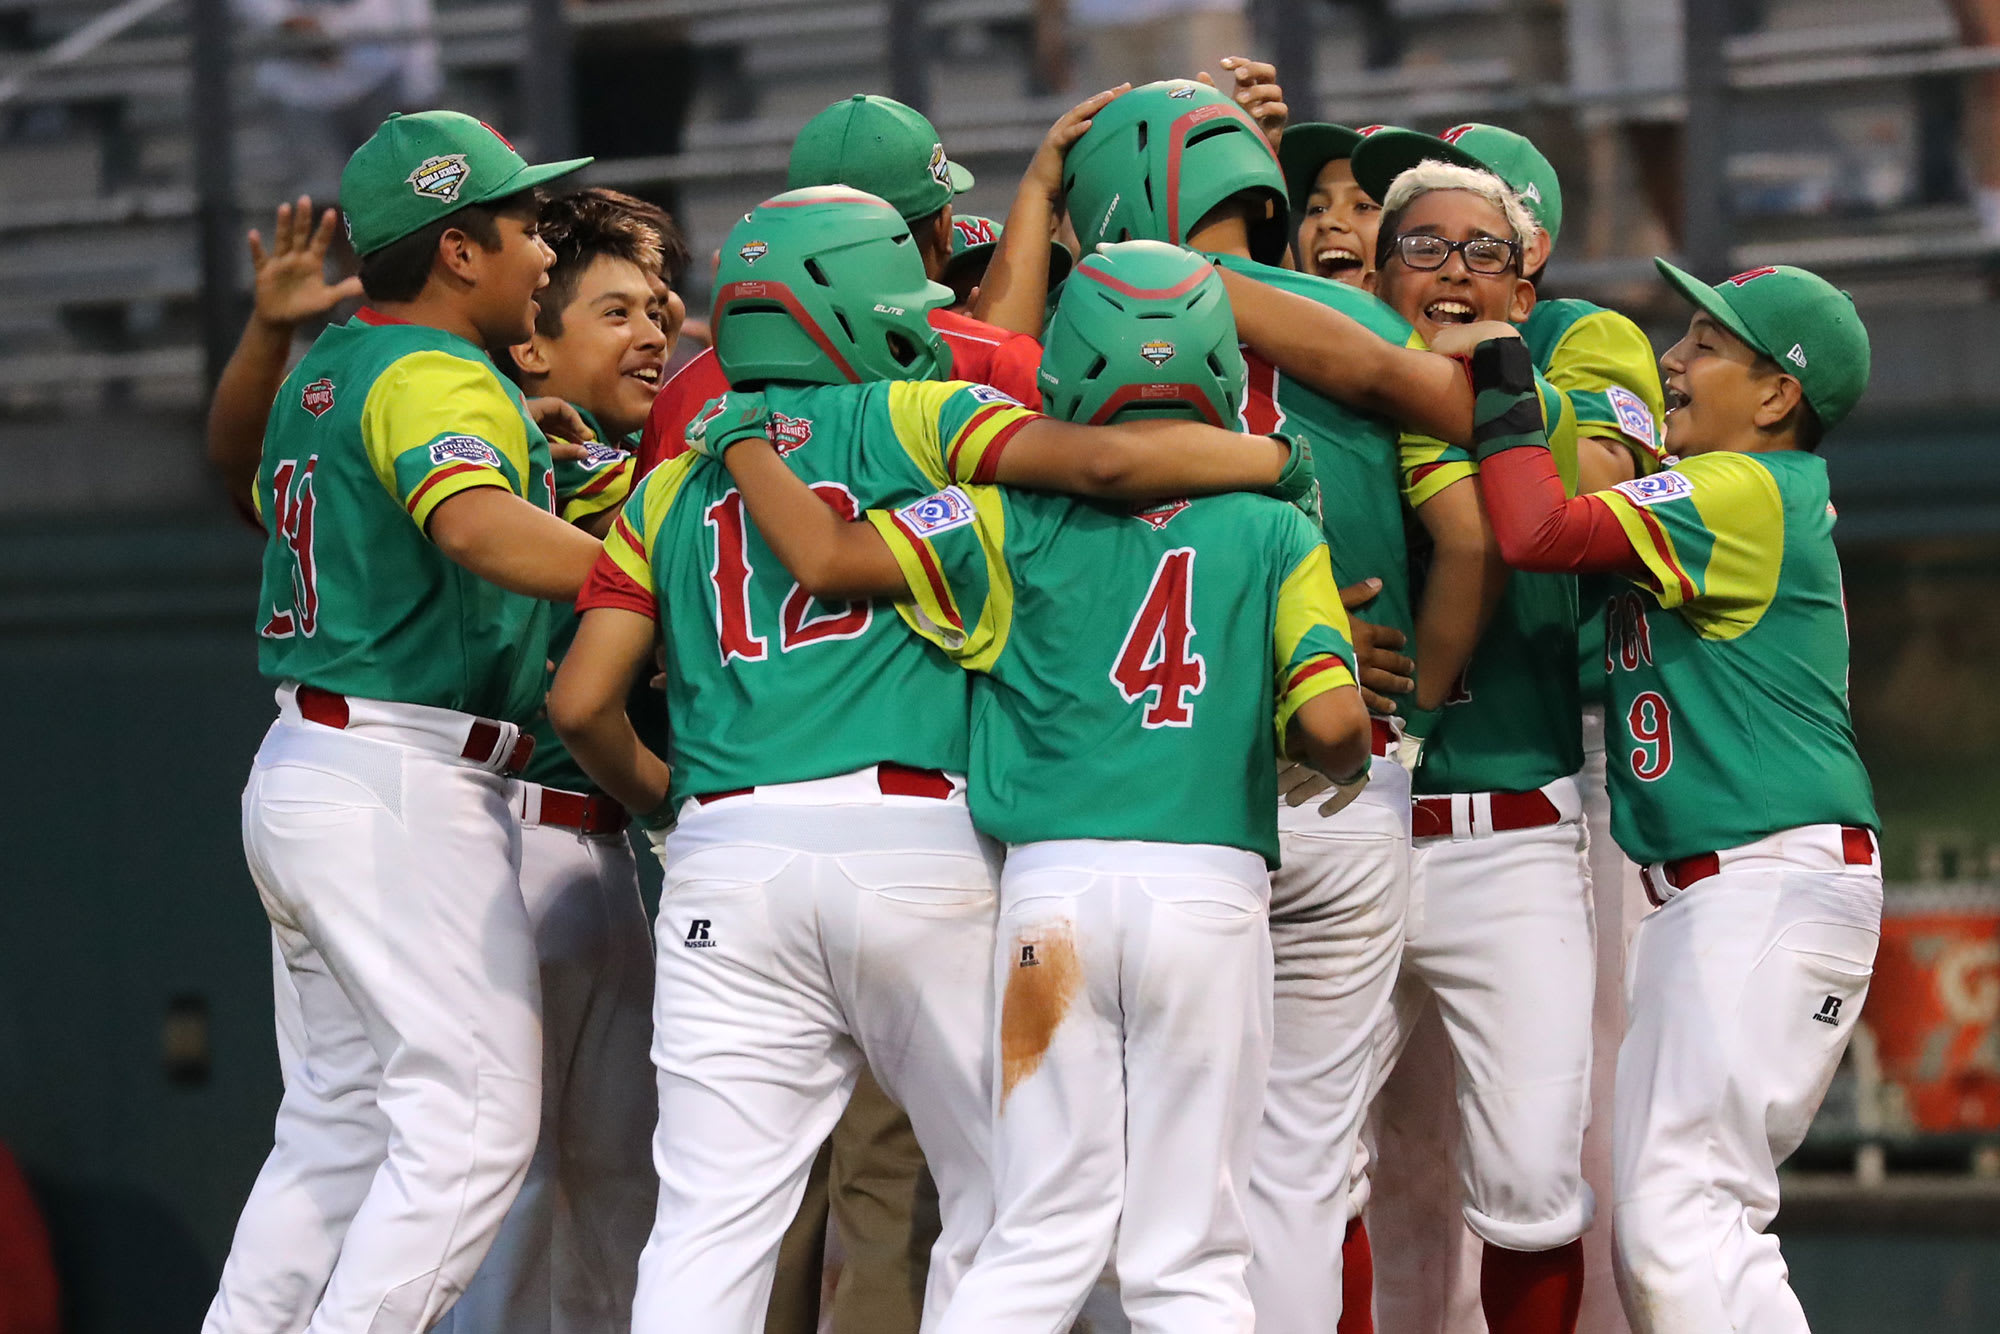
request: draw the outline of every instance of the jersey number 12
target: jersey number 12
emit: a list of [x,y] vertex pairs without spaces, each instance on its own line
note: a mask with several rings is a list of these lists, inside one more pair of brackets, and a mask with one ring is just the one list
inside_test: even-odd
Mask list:
[[1141,722],[1147,728],[1192,726],[1193,699],[1205,685],[1204,659],[1189,648],[1195,632],[1192,622],[1192,584],[1196,552],[1191,548],[1179,548],[1163,554],[1148,591],[1127,632],[1109,676],[1127,702],[1146,700]]
[[[739,491],[731,490],[706,510],[705,521],[715,534],[715,559],[709,575],[716,594],[718,639],[724,665],[734,658],[755,662],[766,658],[768,640],[754,631],[749,601],[750,566],[744,501]],[[812,643],[853,638],[867,631],[872,619],[872,602],[833,604],[816,617],[809,614],[813,599],[800,584],[793,582],[780,610],[780,652],[788,652]],[[812,490],[846,520],[858,518],[858,505],[852,493],[837,483],[823,482],[812,485]]]

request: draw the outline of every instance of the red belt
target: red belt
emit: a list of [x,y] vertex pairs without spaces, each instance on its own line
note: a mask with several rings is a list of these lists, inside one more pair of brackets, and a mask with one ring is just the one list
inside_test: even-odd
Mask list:
[[1392,726],[1384,719],[1371,716],[1371,750],[1374,756],[1387,757],[1393,754],[1398,742],[1397,734]]
[[[302,717],[318,724],[343,731],[349,726],[350,712],[347,698],[341,694],[306,685],[296,687],[295,698]],[[500,746],[506,731],[500,723],[481,718],[473,718],[459,757],[484,765],[492,765],[501,760]],[[520,732],[499,771],[508,776],[518,775],[527,766],[535,747],[535,738]]]
[[[952,795],[953,783],[942,770],[920,768],[889,762],[881,762],[876,767],[878,790],[884,795],[908,796],[944,800]],[[729,798],[748,795],[755,791],[754,787],[694,795],[696,803],[705,805]]]
[[[1495,792],[1490,794],[1491,826],[1493,832],[1505,832],[1557,824],[1564,818],[1549,797],[1539,789],[1522,792]],[[1412,838],[1447,837],[1454,833],[1453,798],[1448,796],[1427,796],[1414,799],[1412,815]]]
[[[1694,884],[1720,873],[1722,867],[1719,854],[1710,852],[1660,864],[1661,875],[1676,892],[1685,890]],[[1841,826],[1843,860],[1848,865],[1872,865],[1875,859],[1875,843],[1873,833],[1865,827]],[[1642,884],[1649,900],[1656,907],[1662,906],[1667,898],[1655,890],[1652,867],[1642,867]]]
[[621,834],[630,826],[630,815],[622,805],[602,794],[585,794],[544,787],[541,791],[539,821],[543,825],[552,825],[587,835]]

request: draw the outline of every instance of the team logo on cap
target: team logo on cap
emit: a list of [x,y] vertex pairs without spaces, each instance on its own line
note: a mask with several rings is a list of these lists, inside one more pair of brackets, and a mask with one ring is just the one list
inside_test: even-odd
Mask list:
[[739,257],[747,264],[752,265],[767,254],[769,250],[768,244],[760,240],[752,240],[744,244],[739,250]]
[[335,402],[333,382],[328,378],[323,377],[304,387],[301,398],[301,407],[317,419],[333,408]]
[[1177,85],[1169,91],[1168,96],[1174,99],[1186,100],[1194,98],[1195,93],[1195,85],[1186,83]]
[[767,437],[780,457],[808,444],[813,434],[813,424],[810,419],[793,417],[773,412],[767,428]]
[[954,217],[953,225],[964,245],[969,246],[985,244],[996,242],[998,238],[994,224],[989,219],[970,217]]
[[1142,343],[1139,354],[1156,368],[1160,367],[1175,354],[1176,349],[1173,342],[1163,339],[1155,339]]
[[1356,132],[1358,136],[1366,139],[1388,127],[1384,124],[1372,124],[1358,128]]
[[1740,273],[1724,280],[1727,284],[1740,287],[1756,279],[1777,273],[1778,269],[1773,266],[1765,266]]
[[469,179],[470,171],[464,153],[428,157],[406,178],[416,195],[453,204],[458,200],[463,185]]
[[1456,145],[1462,137],[1475,127],[1472,123],[1456,125],[1443,133],[1438,137],[1446,143]]
[[951,181],[948,160],[941,142],[933,145],[928,166],[929,175],[940,185],[950,189]]

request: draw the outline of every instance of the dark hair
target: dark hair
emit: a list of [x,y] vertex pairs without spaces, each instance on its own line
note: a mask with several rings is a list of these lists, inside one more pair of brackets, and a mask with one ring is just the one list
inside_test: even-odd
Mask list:
[[546,337],[559,337],[563,333],[562,312],[571,302],[586,271],[599,257],[627,261],[645,271],[666,277],[665,241],[659,225],[673,229],[673,238],[685,257],[685,244],[671,222],[658,208],[617,192],[592,188],[556,196],[543,204],[538,233],[555,254],[548,285],[538,295],[537,332]]
[[[1797,447],[1806,452],[1817,452],[1825,437],[1825,428],[1817,410],[1803,397],[1803,386],[1800,400],[1779,429],[1789,429]],[[1791,375],[1775,359],[1756,352],[1754,366],[1757,372],[1764,375]]]
[[680,227],[665,209],[647,199],[604,187],[593,187],[575,192],[625,210],[658,234],[659,274],[671,287],[678,284],[692,257],[691,249]]
[[[909,230],[917,241],[921,251],[936,234],[936,224],[948,203],[908,223]],[[947,237],[944,253],[937,258],[940,265],[950,260],[952,252],[949,237]]]
[[458,209],[411,234],[359,258],[359,275],[367,298],[376,302],[406,302],[418,297],[431,276],[439,242],[445,232],[456,229],[466,234],[485,250],[496,250],[502,245],[498,222],[501,217],[534,217],[540,205],[536,193],[530,190]]

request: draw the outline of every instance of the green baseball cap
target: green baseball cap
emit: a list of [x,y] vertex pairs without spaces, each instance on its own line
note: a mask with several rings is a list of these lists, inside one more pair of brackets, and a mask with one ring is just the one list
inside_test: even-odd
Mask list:
[[971,172],[946,157],[940,136],[929,120],[909,106],[879,95],[858,94],[833,104],[807,122],[794,141],[787,171],[786,190],[827,185],[844,185],[876,195],[890,203],[907,222],[930,215],[975,184]]
[[1293,212],[1302,214],[1319,175],[1328,162],[1350,158],[1360,141],[1394,127],[1378,124],[1355,128],[1329,123],[1307,122],[1285,128],[1278,154],[1285,178],[1289,205]]
[[1804,397],[1829,432],[1854,407],[1868,384],[1871,361],[1869,337],[1850,296],[1811,272],[1788,265],[1756,267],[1711,287],[1663,259],[1655,258],[1656,267],[1673,288],[1741,340],[1799,380]]
[[409,114],[392,113],[347,162],[340,179],[340,200],[355,253],[366,256],[466,206],[499,199],[573,173],[595,160],[588,157],[531,167],[498,131],[471,116],[445,109]]
[[1434,136],[1407,129],[1391,129],[1372,136],[1351,151],[1352,169],[1359,186],[1378,202],[1384,200],[1396,176],[1425,160],[1440,160],[1492,172],[1516,193],[1553,244],[1558,239],[1563,213],[1562,194],[1557,174],[1546,158],[1525,136],[1499,126],[1467,122]]
[[[944,267],[943,280],[949,284],[955,271],[961,268],[982,268],[989,263],[1005,228],[1004,223],[987,217],[953,212],[952,254]],[[1073,267],[1074,257],[1065,245],[1051,237],[1047,286],[1052,290],[1064,281]]]

